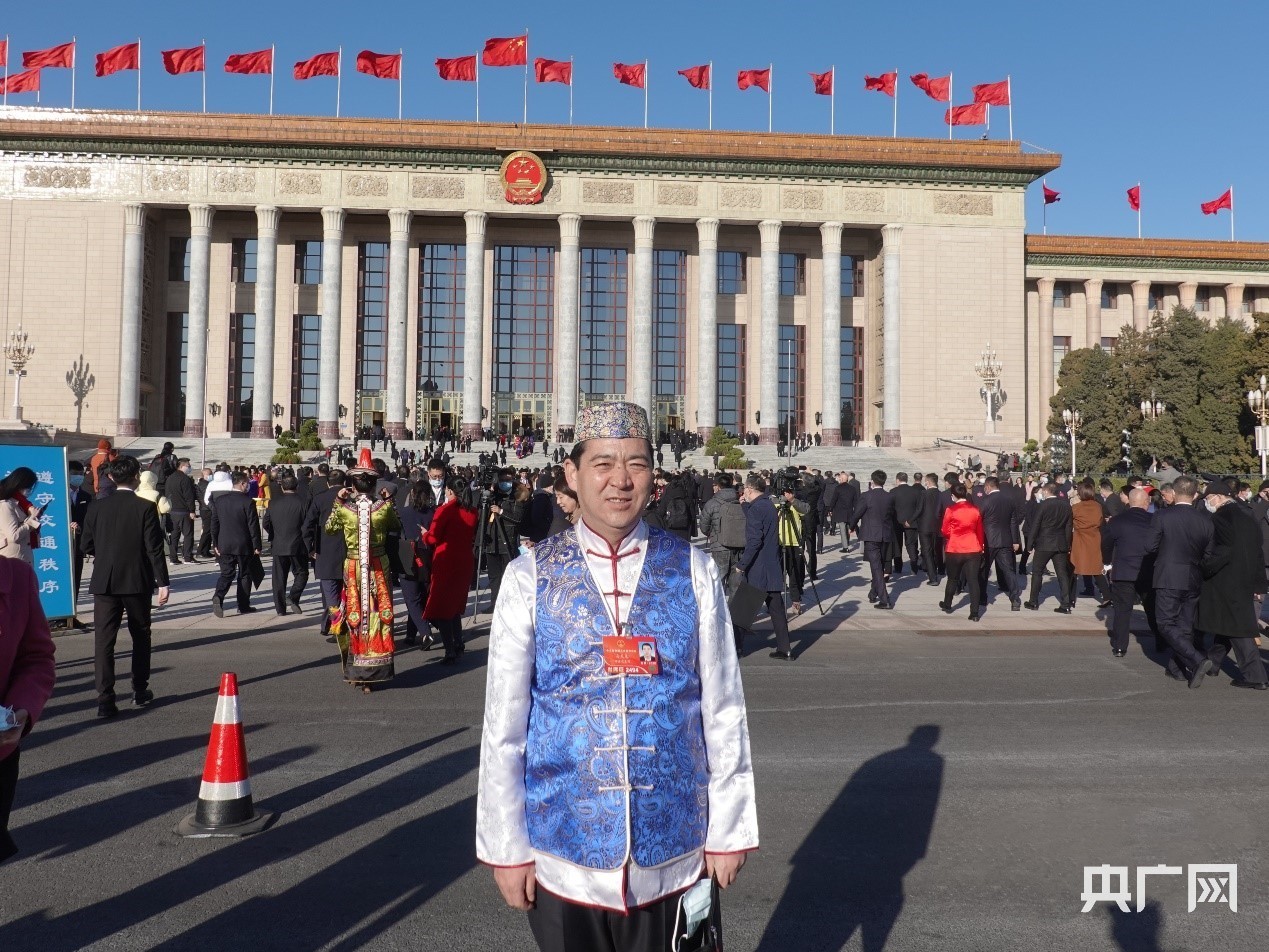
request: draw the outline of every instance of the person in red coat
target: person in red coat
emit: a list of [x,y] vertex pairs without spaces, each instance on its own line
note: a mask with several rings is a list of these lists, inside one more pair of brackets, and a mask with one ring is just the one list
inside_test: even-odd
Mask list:
[[17,559],[0,558],[0,707],[12,709],[15,726],[6,728],[0,723],[0,863],[15,854],[18,849],[8,833],[8,821],[14,799],[18,774],[20,741],[34,726],[52,692],[55,679],[54,645],[47,620],[40,604],[35,573],[31,566]]
[[461,631],[461,618],[466,606],[474,566],[473,545],[479,513],[471,506],[469,488],[463,479],[455,477],[447,482],[444,492],[444,502],[436,510],[423,540],[432,548],[431,585],[422,617],[434,624],[442,636],[445,652],[442,663],[453,665],[464,650]]
[[950,492],[953,498],[953,504],[945,511],[942,522],[942,534],[945,540],[945,561],[947,573],[944,599],[939,605],[945,613],[952,613],[952,599],[958,592],[961,579],[965,578],[970,594],[970,620],[977,622],[980,617],[981,595],[979,573],[985,545],[985,538],[981,515],[977,507],[968,501],[968,493],[963,484],[954,484]]

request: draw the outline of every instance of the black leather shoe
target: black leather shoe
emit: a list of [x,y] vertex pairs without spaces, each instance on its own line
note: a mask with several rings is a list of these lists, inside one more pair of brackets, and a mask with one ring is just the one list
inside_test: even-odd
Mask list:
[[1038,611],[1038,604],[1030,601],[1025,602],[1022,606],[1029,610],[1034,611]]
[[296,614],[303,614],[303,611],[298,601],[294,600],[288,600],[287,605],[288,609]]
[[453,653],[446,653],[440,662],[445,665],[452,665],[458,663],[458,655]]
[[931,578],[926,584],[929,586],[936,587],[940,584],[937,579]]
[[150,705],[154,699],[154,693],[147,689],[142,691],[134,693],[133,700],[133,706],[140,708],[144,708]]
[[213,614],[218,618],[224,618],[223,604],[223,600],[213,596],[212,605]]
[[1068,615],[1072,613],[1072,608],[1068,605],[1061,605],[1053,609],[1054,613],[1068,614]]
[[423,637],[420,644],[421,650],[426,651],[431,650],[436,644],[434,636],[430,634]]
[[1212,671],[1214,666],[1210,659],[1204,658],[1198,664],[1194,672],[1189,679],[1189,688],[1196,689],[1200,687],[1204,677]]
[[979,613],[972,613],[967,617],[969,617],[969,621],[974,622],[978,622],[981,617]]
[[114,701],[105,701],[98,704],[97,716],[101,718],[111,718],[117,716],[119,712],[117,707]]
[[258,611],[258,609],[252,606],[248,605],[248,606],[238,608],[238,614],[245,614],[254,613]]
[[1098,602],[1098,609],[1109,609],[1113,607],[1113,602],[1110,600],[1107,600]]
[[892,609],[892,605],[888,603],[877,602],[873,604],[873,607],[877,609],[888,610]]
[[951,605],[944,602],[940,602],[939,607],[943,612],[948,614],[952,613],[952,609]]
[[1230,682],[1232,687],[1256,690],[1264,690],[1269,689],[1269,684],[1262,682],[1253,682],[1242,679],[1236,679]]
[[792,656],[791,653],[777,650],[770,653],[769,657],[773,659],[788,661],[792,660]]
[[1021,601],[1015,598],[1010,603],[1010,610],[1014,612],[1020,611],[1021,607]]
[[1117,658],[1122,658],[1126,656],[1126,649],[1120,649],[1116,648],[1112,650],[1113,656]]

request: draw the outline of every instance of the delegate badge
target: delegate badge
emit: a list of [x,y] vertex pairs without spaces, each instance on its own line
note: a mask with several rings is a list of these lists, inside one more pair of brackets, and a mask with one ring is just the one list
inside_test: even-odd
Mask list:
[[637,637],[611,635],[603,637],[603,653],[606,672],[611,675],[658,675],[661,669],[655,638]]

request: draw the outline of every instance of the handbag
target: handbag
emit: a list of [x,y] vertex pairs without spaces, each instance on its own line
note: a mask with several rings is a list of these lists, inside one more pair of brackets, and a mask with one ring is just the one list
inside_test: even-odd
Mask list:
[[723,941],[721,913],[720,888],[716,880],[711,880],[711,903],[709,912],[705,920],[698,925],[691,936],[680,935],[679,926],[682,915],[682,896],[679,901],[680,907],[676,913],[675,934],[672,943],[673,952],[723,952]]
[[747,629],[751,628],[760,609],[765,605],[767,593],[745,581],[739,581],[728,599],[728,605],[733,627]]

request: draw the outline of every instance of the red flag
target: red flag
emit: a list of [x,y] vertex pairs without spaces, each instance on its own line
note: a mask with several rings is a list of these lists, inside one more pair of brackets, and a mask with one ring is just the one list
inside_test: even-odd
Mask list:
[[866,90],[879,91],[894,98],[898,72],[894,71],[876,76],[865,75],[864,82]]
[[739,90],[744,90],[751,87],[756,87],[769,92],[770,77],[771,69],[761,69],[739,70],[737,82]]
[[645,88],[646,74],[646,64],[634,64],[630,65],[618,63],[613,63],[613,74],[620,83],[638,88]]
[[297,62],[294,67],[293,73],[295,80],[304,80],[320,76],[338,76],[340,67],[340,53],[336,51],[317,54],[307,60]]
[[535,58],[534,69],[536,82],[541,83],[553,82],[571,85],[572,63],[568,61],[558,61],[542,58]]
[[1140,211],[1141,206],[1140,197],[1140,186],[1138,185],[1128,189],[1127,192],[1128,203],[1132,211]]
[[833,73],[831,69],[830,71],[823,73],[810,73],[813,83],[814,93],[820,95],[832,95],[833,91]]
[[1010,106],[1010,99],[1009,80],[994,83],[974,85],[972,89],[974,103],[978,103],[997,106]]
[[74,60],[75,42],[72,42],[40,50],[23,52],[22,65],[26,68],[72,68]]
[[986,123],[986,104],[980,103],[970,104],[950,107],[945,113],[945,124],[956,125],[982,125]]
[[357,54],[356,65],[357,71],[377,78],[393,80],[400,80],[401,76],[402,54],[382,54],[373,52],[369,50],[363,50]]
[[678,71],[678,74],[684,76],[693,88],[709,90],[711,81],[711,68],[709,64],[691,67]]
[[139,68],[139,42],[127,43],[96,55],[95,70],[96,76],[103,77],[122,70],[135,70]]
[[1233,210],[1232,199],[1232,187],[1215,200],[1208,202],[1201,203],[1201,209],[1203,214],[1208,215],[1216,214],[1219,210],[1224,209]]
[[4,67],[8,65],[8,39],[0,40],[0,67]]
[[40,88],[40,72],[37,68],[10,75],[7,79],[0,79],[0,93],[11,93],[38,92]]
[[449,81],[476,81],[476,55],[470,55],[456,58],[438,58],[435,62],[440,78]]
[[1053,204],[1060,201],[1060,192],[1052,189],[1042,182],[1043,196],[1043,201],[1044,205]]
[[482,55],[482,64],[488,66],[523,66],[527,64],[527,35],[505,38],[491,38],[486,41]]
[[162,51],[162,57],[165,69],[168,73],[173,75],[196,72],[203,72],[205,68],[205,47],[201,45],[191,48],[177,49]]
[[926,93],[929,97],[939,102],[950,102],[951,90],[951,75],[939,78],[931,78],[924,73],[910,75],[911,82]]
[[272,48],[260,51],[229,55],[224,66],[225,72],[239,74],[273,74],[273,53]]

